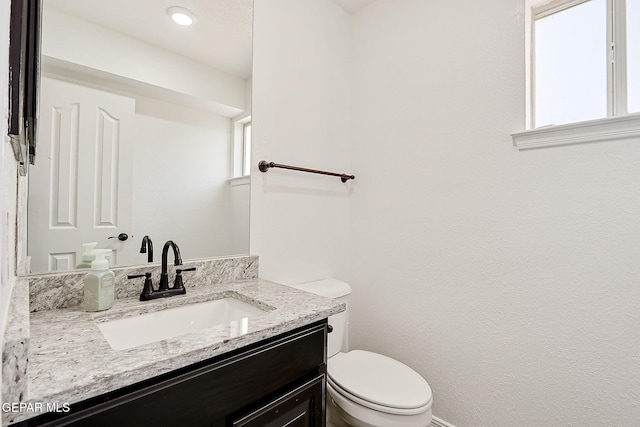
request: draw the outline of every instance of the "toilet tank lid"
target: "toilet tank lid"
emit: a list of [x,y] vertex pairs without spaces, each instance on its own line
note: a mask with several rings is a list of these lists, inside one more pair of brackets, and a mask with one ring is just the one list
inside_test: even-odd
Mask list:
[[348,283],[335,279],[330,278],[326,279],[294,285],[293,287],[299,289],[322,296],[329,298],[337,298],[342,297],[351,293],[351,287]]

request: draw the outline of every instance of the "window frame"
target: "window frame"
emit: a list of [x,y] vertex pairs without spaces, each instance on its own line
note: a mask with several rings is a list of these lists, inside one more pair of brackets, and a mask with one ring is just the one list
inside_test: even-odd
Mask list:
[[[251,141],[252,123],[250,119],[248,121],[242,124],[242,176],[249,176],[251,173],[251,163],[250,165],[251,157]],[[248,136],[247,134],[247,128],[250,128]]]
[[251,112],[246,112],[231,119],[231,171],[232,171],[230,179],[235,180],[241,178],[250,176],[251,165],[250,164],[248,174],[245,174],[245,161],[248,147],[245,143],[245,125],[251,122]]
[[584,3],[590,0],[557,0],[541,5],[539,0],[527,0],[525,19],[527,23],[526,39],[526,60],[528,64],[526,70],[527,91],[526,98],[526,130],[512,134],[514,144],[519,150],[550,146],[623,139],[640,137],[640,113],[628,113],[627,82],[626,29],[626,0],[607,0],[607,35],[606,45],[609,49],[607,71],[607,117],[584,121],[557,125],[551,125],[534,128],[535,116],[535,21],[542,18]]

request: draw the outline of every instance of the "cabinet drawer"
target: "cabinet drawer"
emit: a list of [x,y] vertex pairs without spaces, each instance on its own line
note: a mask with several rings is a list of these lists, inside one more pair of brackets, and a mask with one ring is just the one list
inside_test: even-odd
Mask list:
[[325,376],[322,374],[290,391],[248,414],[233,420],[232,427],[318,427],[322,426],[325,403]]

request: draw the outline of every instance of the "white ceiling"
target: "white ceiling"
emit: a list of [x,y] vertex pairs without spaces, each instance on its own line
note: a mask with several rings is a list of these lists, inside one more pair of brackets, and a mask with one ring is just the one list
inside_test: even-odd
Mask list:
[[[129,36],[182,55],[230,74],[244,78],[251,76],[252,58],[252,28],[253,0],[67,0],[44,0],[45,9],[44,18],[46,20],[46,8],[51,7]],[[190,27],[182,27],[172,22],[166,13],[166,9],[172,6],[186,7],[196,15],[197,22]]]
[[[46,8],[51,7],[129,36],[182,55],[227,73],[243,78],[251,77],[252,57],[252,30],[253,0],[63,0],[44,0],[46,20]],[[190,27],[181,27],[172,22],[165,12],[170,6],[179,6],[187,8],[195,14],[197,19],[196,23]],[[332,0],[348,12],[352,14],[376,0]]]

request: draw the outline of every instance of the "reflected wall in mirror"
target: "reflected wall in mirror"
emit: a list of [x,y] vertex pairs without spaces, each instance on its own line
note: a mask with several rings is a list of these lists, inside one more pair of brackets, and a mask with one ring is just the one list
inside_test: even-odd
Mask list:
[[[184,260],[249,253],[249,179],[243,175],[243,129],[250,120],[252,21],[252,0],[187,0],[176,2],[152,0],[45,0],[43,9],[40,108],[36,164],[29,169],[27,247],[32,273],[74,269],[81,261],[83,243],[97,242],[97,247],[114,249],[110,257],[112,266],[144,264],[149,255],[140,253],[143,236],[149,236],[155,247],[154,261],[159,263],[164,242],[173,239],[179,246]],[[196,17],[193,26],[179,26],[170,19],[168,9],[174,6],[186,7]],[[126,240],[115,238],[123,233],[128,236]]]

